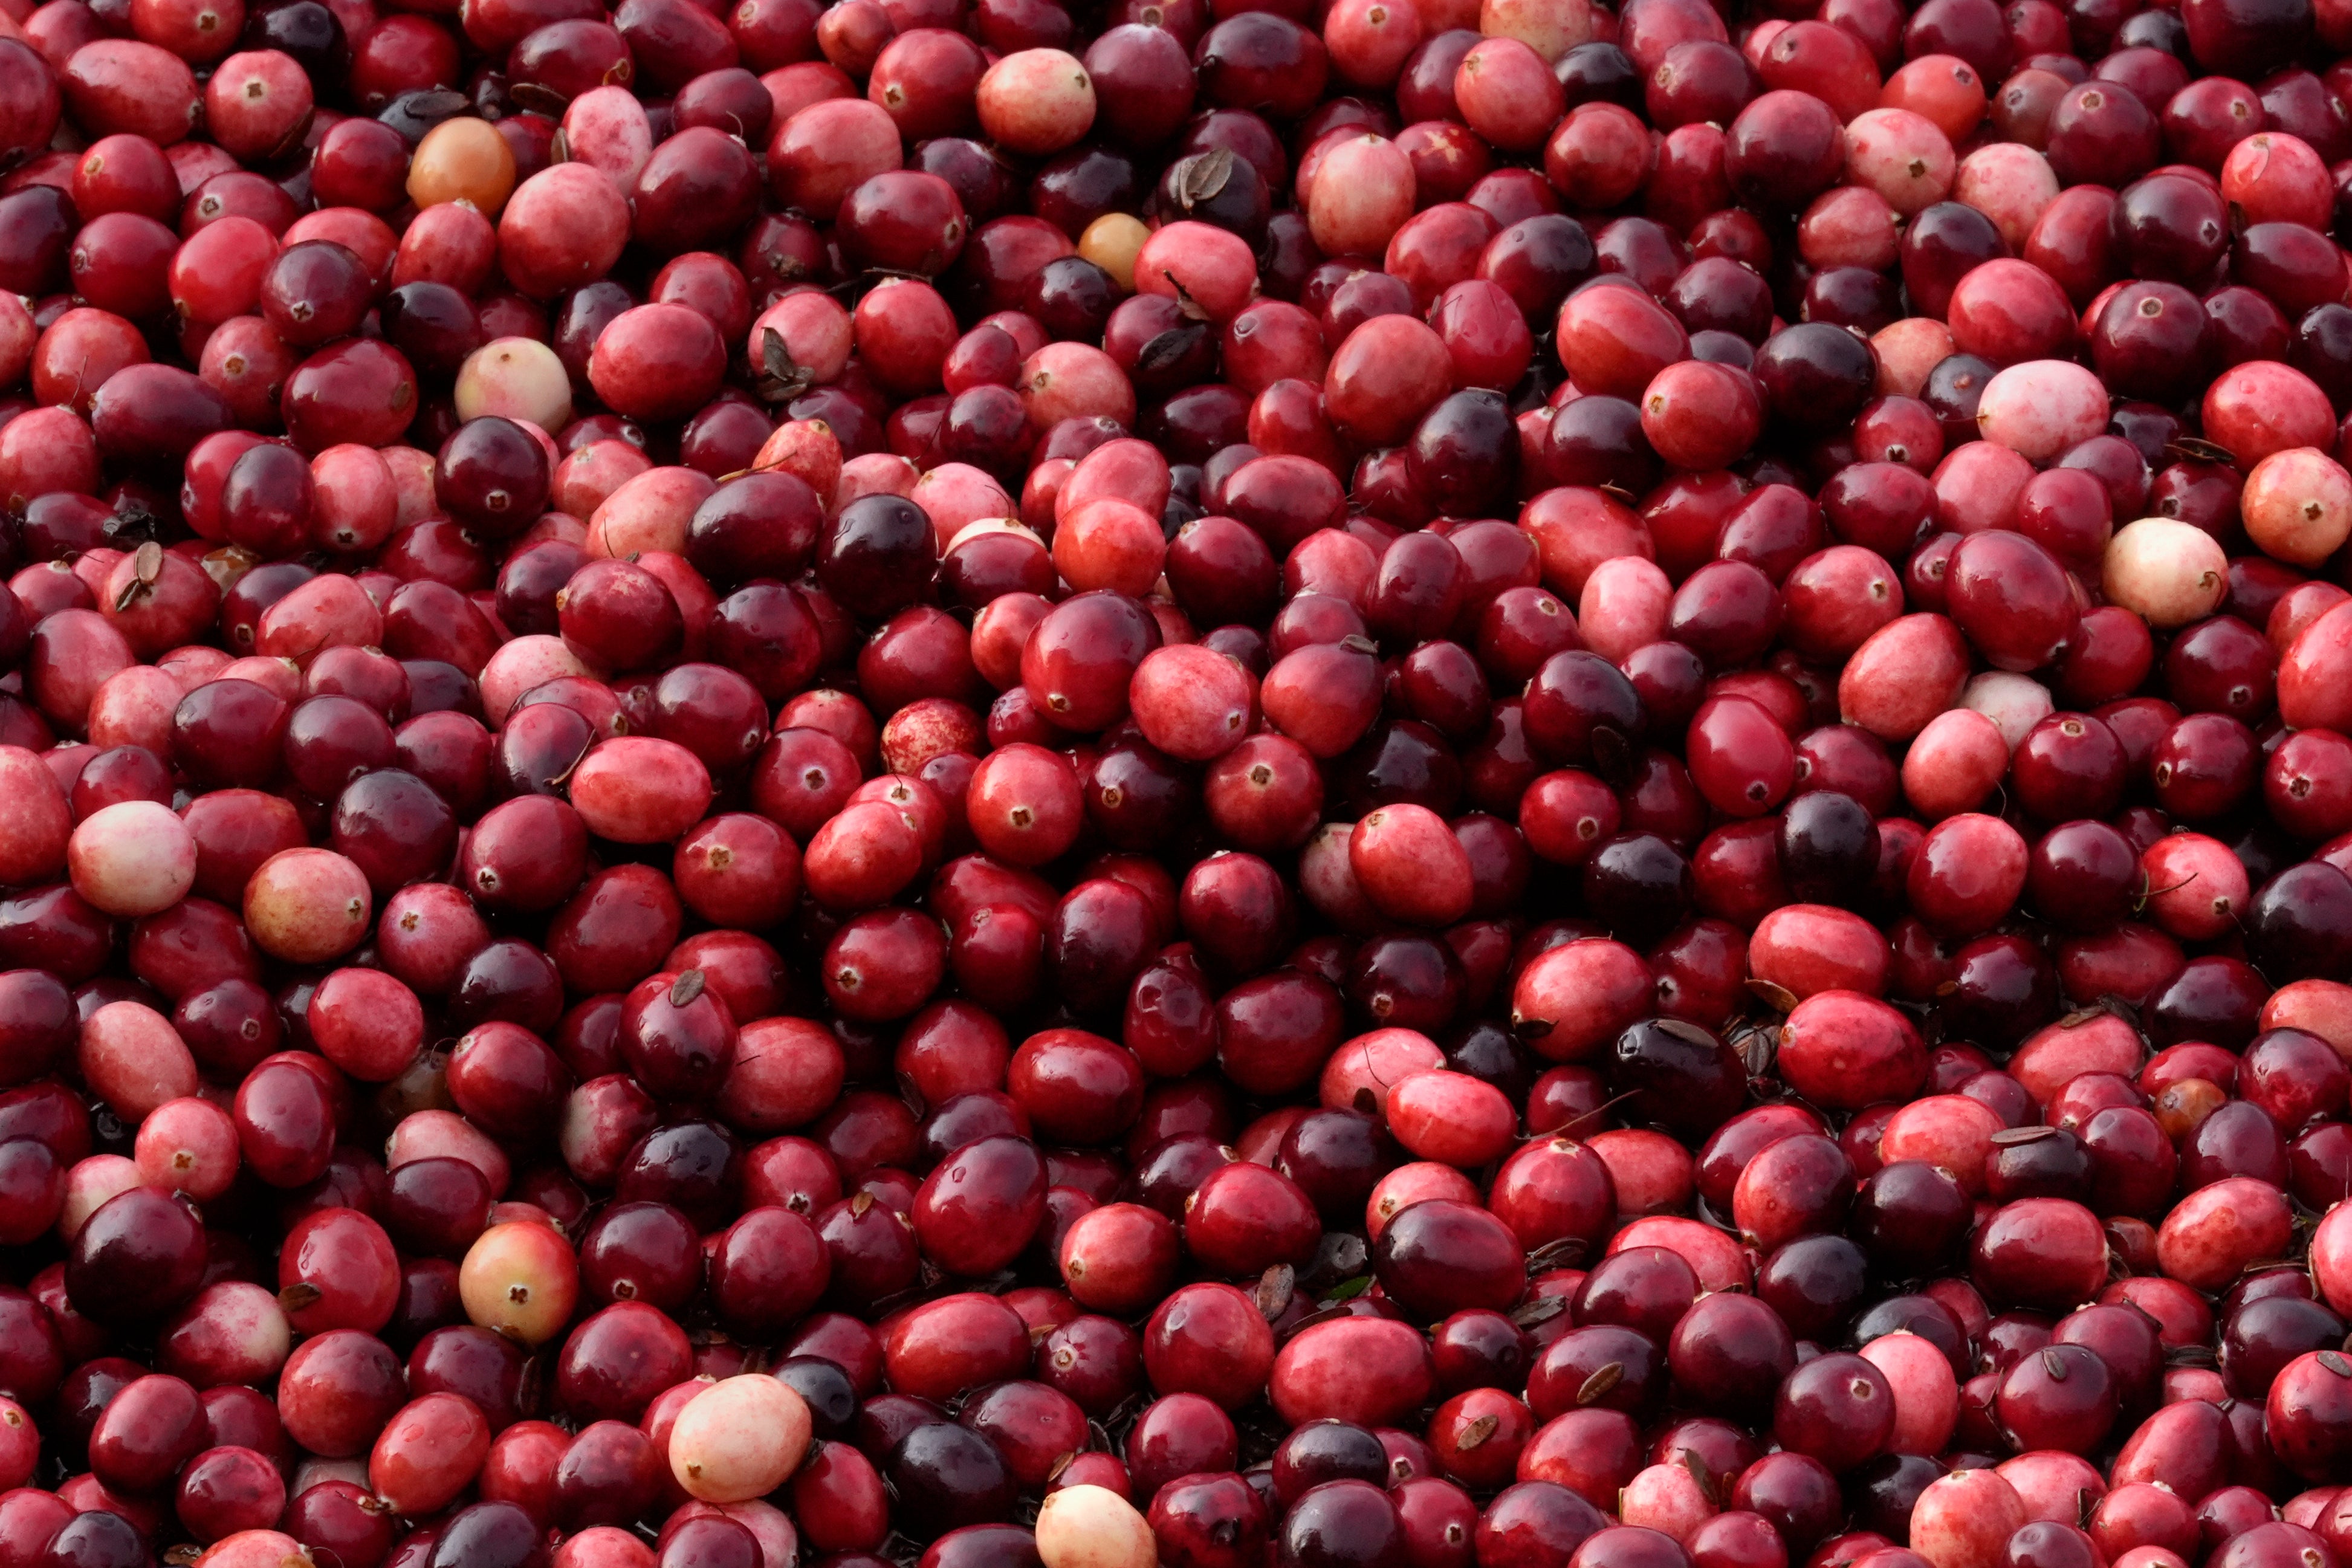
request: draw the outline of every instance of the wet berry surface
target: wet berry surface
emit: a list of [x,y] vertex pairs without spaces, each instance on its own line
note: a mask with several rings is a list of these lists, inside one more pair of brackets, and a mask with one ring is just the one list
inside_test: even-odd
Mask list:
[[2352,3],[2295,0],[0,0],[0,1568],[2352,1568]]

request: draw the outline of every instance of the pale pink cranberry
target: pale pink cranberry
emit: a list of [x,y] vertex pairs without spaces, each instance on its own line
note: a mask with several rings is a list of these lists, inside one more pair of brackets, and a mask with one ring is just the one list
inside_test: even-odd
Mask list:
[[53,879],[65,867],[69,840],[76,826],[65,795],[39,755],[21,745],[0,745],[0,881],[14,886],[34,885]]
[[219,1197],[235,1179],[239,1162],[236,1129],[228,1113],[219,1106],[198,1097],[170,1100],[150,1112],[139,1128],[132,1154],[146,1184],[181,1191],[201,1204]]
[[2003,670],[1987,670],[1971,677],[1961,695],[1961,706],[1984,716],[1999,730],[2008,749],[2013,752],[2032,728],[2054,710],[2054,700],[2049,689],[2030,677]]
[[790,1386],[764,1373],[750,1373],[715,1383],[690,1399],[679,1413],[667,1439],[670,1471],[677,1485],[690,1496],[708,1502],[738,1503],[762,1498],[787,1479],[806,1454],[812,1424],[805,1402]]
[[1167,754],[1190,762],[1209,762],[1229,752],[1246,736],[1256,716],[1256,682],[1248,670],[1226,656],[1195,644],[1158,648],[1144,658],[1130,680],[1129,710],[1149,741]]
[[551,503],[565,512],[579,518],[590,518],[620,486],[654,467],[651,461],[639,447],[618,438],[606,438],[575,449],[556,467],[551,484]]
[[1371,930],[1381,919],[1359,883],[1348,853],[1354,823],[1325,823],[1314,827],[1300,851],[1297,876],[1298,889],[1308,904],[1341,929],[1352,931]]
[[134,1160],[121,1155],[94,1154],[75,1163],[68,1171],[64,1199],[56,1226],[60,1239],[71,1243],[91,1214],[119,1194],[146,1184]]
[[2234,928],[2241,912],[2245,909],[2250,890],[2245,869],[2225,845],[2203,834],[2178,833],[2158,841],[2142,854],[2142,870],[2147,879],[2146,908],[2147,918],[2167,933],[2184,940],[2210,940]]
[[1850,121],[1845,129],[1847,177],[1869,187],[1899,214],[1908,216],[1946,197],[1954,182],[1958,168],[1951,142],[1933,121],[1908,109],[1889,107],[1869,110]]
[[[541,431],[562,428],[572,419],[572,390],[562,362],[547,344],[527,337],[510,335],[496,338],[470,354],[460,367],[452,390],[452,401],[460,419],[501,416]],[[418,453],[404,459],[398,448],[380,453],[393,468],[402,491],[401,521],[414,521],[413,509],[432,496],[431,453]],[[410,476],[402,472],[404,463],[423,486],[425,498],[415,498]],[[431,500],[423,515],[438,515],[438,500]],[[426,465],[420,472],[417,457]]]
[[92,743],[103,748],[135,744],[161,756],[169,752],[172,718],[185,689],[172,673],[152,666],[136,665],[111,675],[91,699],[87,728]]
[[2330,225],[2333,210],[2332,185],[2325,162],[2307,142],[2283,131],[2260,131],[2232,145],[2219,172],[2222,196],[2243,216],[2246,226],[2283,221],[2325,231]]
[[1880,330],[1871,340],[1878,360],[1877,389],[1880,394],[1916,397],[1934,367],[1954,352],[1949,328],[1929,317],[1906,317]]
[[924,473],[908,494],[931,519],[942,553],[970,526],[986,521],[1009,521],[1016,510],[1013,500],[992,476],[966,463],[942,463]]
[[1444,1066],[1444,1055],[1428,1037],[1412,1029],[1388,1026],[1349,1039],[1324,1065],[1318,1080],[1318,1096],[1324,1106],[1333,1109],[1360,1109],[1368,1095],[1371,1105],[1380,1106],[1385,1087],[1415,1073],[1437,1069]]
[[1477,1188],[1457,1168],[1434,1162],[1419,1162],[1401,1165],[1383,1175],[1375,1184],[1368,1201],[1365,1220],[1367,1239],[1377,1242],[1388,1221],[1397,1213],[1414,1203],[1435,1197],[1465,1203],[1477,1203]]
[[1615,662],[1622,659],[1638,648],[1665,638],[1675,588],[1669,577],[1652,561],[1635,554],[1603,561],[1585,580],[1573,626],[1587,647]]
[[2022,1084],[2036,1103],[2045,1105],[2072,1079],[2088,1073],[2136,1074],[2141,1063],[2141,1045],[2130,1025],[2114,1015],[2102,1013],[2087,1019],[2051,1025],[2029,1037],[2009,1062],[2007,1070]]
[[[431,453],[404,446],[376,448],[392,473],[398,500],[397,523],[402,526],[441,514],[436,490],[436,461]],[[473,416],[460,408],[461,418]]]
[[1936,1568],[1997,1568],[2011,1536],[2028,1522],[2022,1500],[2009,1481],[1989,1469],[1955,1471],[1931,1483],[1914,1506],[1909,1534],[1911,1548]]
[[21,299],[10,294],[0,305],[0,384],[15,385],[22,380],[30,365],[39,331]]
[[569,157],[603,172],[618,190],[632,191],[653,152],[654,133],[641,101],[626,86],[597,86],[572,100],[563,112],[562,126]]
[[2204,617],[2217,609],[2228,590],[2228,562],[2218,542],[2195,525],[2166,517],[2146,517],[2120,528],[2108,543],[2102,561],[2101,583],[2108,601],[2135,612],[2153,626],[2171,630]]
[[338,957],[359,944],[368,931],[373,898],[365,875],[348,858],[329,849],[303,848],[282,851],[263,863],[244,890],[244,921],[257,945],[272,955],[293,963],[318,963]]
[[1902,774],[1905,795],[1922,818],[1931,821],[1974,809],[1988,797],[2008,770],[2011,748],[1999,728],[1983,715],[1963,706],[1940,713],[1913,740],[1904,757]]
[[656,1559],[651,1548],[624,1529],[600,1524],[567,1536],[555,1550],[551,1568],[656,1568]]
[[[1072,341],[1046,344],[1024,361],[1015,387],[1034,428],[1049,429],[1065,420],[1106,417],[1125,425],[1134,419],[1136,405],[1134,388],[1117,363],[1102,350]],[[1139,292],[1167,292],[1148,286],[1139,262]],[[1182,263],[1172,261],[1164,271],[1182,273]],[[1202,309],[1211,309],[1207,300],[1202,299]],[[1246,296],[1232,306],[1237,310]]]
[[2261,1029],[2297,1028],[2326,1039],[2342,1055],[2352,1043],[2352,985],[2323,979],[2304,979],[2278,988],[2264,1001],[2259,1020]]
[[754,457],[751,468],[762,471],[781,471],[803,479],[820,498],[831,494],[837,486],[845,460],[839,439],[823,420],[788,419],[777,426]]
[[866,495],[881,494],[911,497],[923,473],[907,458],[893,453],[870,453],[845,460],[833,498],[833,506],[836,511]]
[[750,331],[747,353],[753,363],[767,367],[773,357],[766,334],[777,333],[794,373],[803,373],[818,384],[829,382],[840,375],[856,340],[851,314],[827,294],[803,291],[778,299],[755,320]]
[[1068,147],[1084,136],[1096,119],[1097,106],[1093,81],[1080,60],[1059,48],[1033,48],[1011,53],[992,65],[979,82],[974,101],[983,132],[992,142],[1026,156],[1042,157]]
[[1885,198],[1869,185],[1839,185],[1815,198],[1799,224],[1798,237],[1801,255],[1814,268],[1861,267],[1875,271],[1889,268],[1898,257],[1902,216]]
[[1349,859],[1358,881],[1375,908],[1389,918],[1414,924],[1443,927],[1467,914],[1473,895],[1472,871],[1467,853],[1444,820],[1424,806],[1402,804],[1379,808],[1358,822],[1349,840]]
[[275,1292],[249,1281],[224,1280],[205,1288],[167,1325],[157,1344],[158,1370],[180,1376],[202,1390],[236,1384],[258,1384],[278,1374],[291,1350],[291,1328]]
[[2019,509],[2035,471],[2031,461],[2005,445],[1989,439],[1966,443],[1943,457],[1931,475],[1944,527],[1963,534],[1995,529],[2014,529]]
[[2352,475],[2325,452],[2297,447],[2266,456],[2248,474],[2240,497],[2240,512],[2249,538],[2271,557],[2306,568],[2315,567],[2335,552],[2352,533]]
[[485,715],[492,723],[502,724],[518,699],[529,691],[556,679],[593,676],[596,672],[558,636],[541,634],[516,638],[500,646],[478,675]]
[[185,826],[170,807],[152,801],[121,801],[94,813],[76,827],[68,847],[68,871],[77,892],[97,908],[122,919],[156,914],[178,902],[193,888],[196,867],[196,847]]
[[1415,183],[1411,159],[1395,142],[1374,134],[1346,138],[1326,153],[1305,201],[1309,230],[1318,246],[1329,255],[1381,255],[1386,251],[1390,239],[1412,214]]
[[1932,1342],[1908,1331],[1881,1336],[1862,1346],[1859,1353],[1879,1368],[1894,1392],[1896,1417],[1887,1446],[1895,1453],[1929,1455],[1942,1452],[1949,1441],[1958,1418],[1959,1389],[1950,1361]]
[[1975,208],[1990,219],[2013,253],[2021,251],[2042,211],[2059,195],[2059,182],[2042,153],[2015,142],[1993,142],[1975,150],[1960,161],[1950,192],[1951,198]]
[[2339,1205],[2324,1216],[2312,1235],[2309,1257],[2315,1283],[2326,1303],[2339,1311],[2352,1303],[2352,1209]]
[[2095,1503],[2106,1492],[2105,1479],[2097,1468],[2080,1456],[2052,1448],[2023,1453],[1996,1467],[1996,1472],[2014,1488],[2027,1510],[2029,1521],[2061,1523],[2081,1519],[2085,1497]]
[[2107,390],[2088,369],[2064,361],[2037,360],[2004,367],[1986,384],[1976,419],[1986,439],[2011,449],[2036,465],[2046,465],[2063,453],[2105,430],[2108,416]]
[[1945,616],[1923,613],[1903,616],[1876,630],[1854,652],[1839,677],[1838,698],[1842,717],[1886,741],[1907,741],[1958,700],[1968,675],[1970,659],[1967,646],[1954,624]]
[[289,1561],[299,1561],[310,1555],[305,1547],[292,1536],[275,1529],[253,1529],[236,1531],[207,1547],[195,1561],[203,1568],[278,1568]]
[[389,465],[371,447],[342,444],[324,449],[312,459],[313,496],[310,531],[314,542],[340,553],[360,553],[377,548],[388,539],[398,523],[398,495]]
[[456,1158],[474,1166],[484,1177],[494,1197],[506,1194],[513,1173],[508,1156],[497,1142],[452,1110],[430,1110],[410,1112],[401,1120],[387,1141],[385,1164],[391,1170],[426,1158]]
[[83,1079],[117,1114],[135,1122],[172,1100],[194,1095],[199,1088],[195,1062],[181,1037],[163,1016],[140,1003],[121,1000],[100,1008],[83,1024],[78,1058]]
[[1636,1474],[1620,1492],[1618,1512],[1624,1526],[1654,1530],[1681,1543],[1689,1543],[1702,1525],[1718,1512],[1712,1489],[1702,1486],[1691,1468],[1683,1462],[1652,1464]]
[[1751,1289],[1755,1276],[1747,1253],[1733,1237],[1698,1221],[1677,1215],[1651,1215],[1633,1221],[1611,1238],[1607,1253],[1612,1256],[1640,1247],[1656,1247],[1675,1253],[1690,1265],[1703,1290],[1744,1293]]

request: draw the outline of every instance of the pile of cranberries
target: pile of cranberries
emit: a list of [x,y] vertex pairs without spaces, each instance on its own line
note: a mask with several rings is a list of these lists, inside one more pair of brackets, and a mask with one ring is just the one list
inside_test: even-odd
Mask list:
[[2352,0],[27,0],[0,8],[0,1568],[2352,1568]]

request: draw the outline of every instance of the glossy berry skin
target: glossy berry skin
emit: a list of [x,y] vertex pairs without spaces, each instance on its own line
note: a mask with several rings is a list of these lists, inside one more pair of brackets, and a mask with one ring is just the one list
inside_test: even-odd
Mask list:
[[96,0],[7,8],[0,55],[0,1567],[784,1568],[2326,1568],[2351,1548],[2352,1355],[2352,596],[2347,16],[2339,0],[1803,3],[778,0],[373,7],[317,0]]

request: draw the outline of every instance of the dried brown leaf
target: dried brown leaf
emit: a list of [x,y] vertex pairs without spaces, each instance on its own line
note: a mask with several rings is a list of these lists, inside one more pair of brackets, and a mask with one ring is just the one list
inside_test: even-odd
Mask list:
[[1580,1237],[1566,1237],[1548,1243],[1528,1253],[1525,1263],[1530,1276],[1559,1267],[1572,1265],[1585,1254],[1587,1245]]
[[1622,1362],[1611,1362],[1598,1368],[1585,1379],[1577,1392],[1576,1402],[1580,1407],[1588,1406],[1605,1396],[1622,1382],[1624,1372]]
[[2180,458],[2225,465],[2232,464],[2235,459],[2229,448],[2200,437],[2179,436],[2167,443],[2166,450],[2168,454]]
[[1568,1310],[1570,1304],[1568,1297],[1556,1295],[1542,1297],[1528,1302],[1513,1311],[1510,1318],[1516,1327],[1531,1328],[1560,1315]]
[[1139,353],[1135,372],[1146,377],[1170,372],[1198,352],[1207,334],[1206,326],[1197,322],[1189,322],[1184,325],[1169,328],[1151,337]]
[[815,383],[812,370],[795,362],[783,337],[773,328],[765,328],[761,336],[761,371],[757,382],[759,395],[766,401],[773,403],[787,402],[807,391]]
[[568,107],[570,100],[568,97],[539,82],[511,82],[508,89],[509,95],[515,102],[527,110],[553,116],[561,116]]
[[1175,194],[1180,204],[1189,212],[1198,205],[1214,199],[1229,183],[1236,159],[1234,151],[1228,147],[1219,147],[1183,161],[1177,166]]
[[1685,1467],[1708,1502],[1717,1503],[1718,1497],[1716,1479],[1704,1458],[1694,1449],[1685,1448],[1680,1451]]
[[1296,1272],[1288,1264],[1276,1264],[1268,1268],[1260,1278],[1253,1290],[1254,1302],[1264,1318],[1271,1323],[1288,1307],[1296,1291]]

